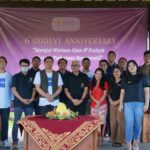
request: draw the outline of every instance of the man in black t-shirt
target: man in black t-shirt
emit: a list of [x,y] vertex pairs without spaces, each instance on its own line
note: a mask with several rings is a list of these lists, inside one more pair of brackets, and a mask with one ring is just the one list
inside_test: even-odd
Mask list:
[[[63,82],[64,84],[65,82],[65,78],[67,78],[67,76],[71,74],[67,69],[67,63],[68,63],[66,59],[64,58],[62,58],[58,60],[58,64],[59,70],[58,71],[60,74],[62,78]],[[65,94],[64,89],[64,85],[63,88],[60,94],[59,93],[60,102],[62,102],[67,105],[67,99],[68,99],[66,95]]]
[[32,115],[34,110],[33,107],[33,103],[35,95],[35,89],[33,83],[33,76],[31,76],[28,72],[30,63],[28,59],[21,59],[19,63],[20,64],[21,72],[18,73],[13,76],[12,84],[12,88],[14,96],[15,96],[14,105],[14,122],[13,126],[12,135],[13,141],[12,148],[18,148],[18,137],[17,139],[18,131],[18,127],[17,122],[21,119],[22,113],[23,111],[25,114],[25,116]]
[[80,115],[85,115],[86,108],[86,104],[85,102],[88,91],[88,79],[87,75],[79,71],[81,70],[79,70],[80,66],[79,61],[75,61],[77,60],[73,61],[71,66],[72,70],[72,72],[68,77],[67,75],[67,79],[65,83],[65,91],[66,95],[68,98],[69,99],[67,103],[68,107],[73,111],[78,111]]
[[[29,75],[33,77],[33,80],[35,78],[35,74],[39,71],[40,71],[39,66],[40,68],[41,61],[40,57],[36,56],[35,55],[32,59],[32,67],[28,72]],[[39,95],[36,91],[35,99],[33,103],[34,107],[35,115],[39,115],[39,105],[38,107],[39,103]]]

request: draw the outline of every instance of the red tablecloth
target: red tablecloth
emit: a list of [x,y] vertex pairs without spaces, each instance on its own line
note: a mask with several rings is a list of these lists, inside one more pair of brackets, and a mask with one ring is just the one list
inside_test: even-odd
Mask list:
[[47,119],[46,117],[42,116],[31,116],[33,117],[28,117],[23,119],[18,122],[21,129],[22,128],[23,129],[24,128],[41,148],[43,150],[49,150],[53,149],[60,150],[70,150],[97,128],[102,122],[96,118],[91,116],[80,116],[74,119],[66,120],[59,120]]

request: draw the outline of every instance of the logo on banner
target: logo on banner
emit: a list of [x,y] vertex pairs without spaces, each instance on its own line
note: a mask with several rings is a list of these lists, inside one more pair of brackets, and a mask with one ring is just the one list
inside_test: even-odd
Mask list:
[[68,31],[66,32],[70,31],[74,31],[74,32],[79,30],[80,28],[80,22],[79,18],[75,17],[56,17],[54,18],[53,18],[51,22],[51,26],[53,30],[58,32],[59,30],[59,32],[62,31]]

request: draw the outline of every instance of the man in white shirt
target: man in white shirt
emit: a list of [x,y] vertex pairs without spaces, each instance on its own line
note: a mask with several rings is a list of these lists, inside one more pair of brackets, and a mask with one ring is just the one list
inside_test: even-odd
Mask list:
[[10,147],[10,144],[8,142],[8,123],[10,110],[11,100],[13,100],[13,96],[11,91],[12,75],[9,73],[5,71],[5,68],[7,64],[7,61],[5,57],[1,56],[0,59],[0,108],[1,124],[1,138],[0,147],[2,147],[6,148]]
[[44,61],[45,69],[38,72],[37,72],[35,77],[34,82],[36,89],[40,96],[39,101],[39,111],[40,115],[44,115],[49,111],[51,111],[58,105],[59,101],[59,95],[62,90],[63,81],[62,80],[61,75],[57,72],[53,71],[53,69],[52,69],[54,61],[52,57],[50,56],[49,56],[44,59]]

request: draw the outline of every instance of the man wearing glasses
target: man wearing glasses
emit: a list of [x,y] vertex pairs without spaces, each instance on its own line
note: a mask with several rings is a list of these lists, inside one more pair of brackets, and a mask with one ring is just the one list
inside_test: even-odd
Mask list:
[[73,111],[76,112],[78,111],[79,113],[79,115],[85,115],[86,109],[86,104],[85,102],[88,91],[88,79],[87,75],[81,72],[80,71],[80,65],[79,61],[75,60],[73,62],[72,60],[71,70],[72,68],[72,73],[68,76],[66,81],[65,84],[65,93],[68,98],[67,106]]

